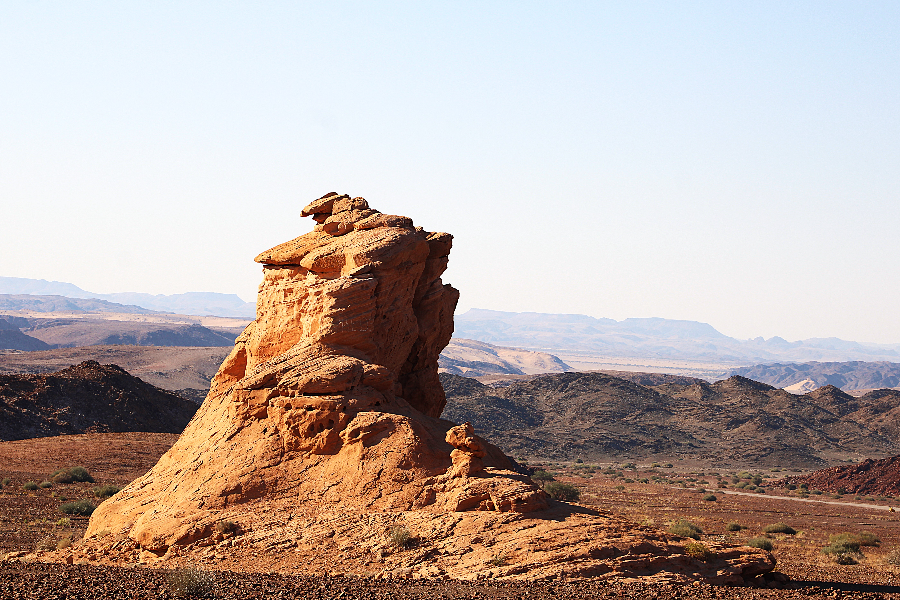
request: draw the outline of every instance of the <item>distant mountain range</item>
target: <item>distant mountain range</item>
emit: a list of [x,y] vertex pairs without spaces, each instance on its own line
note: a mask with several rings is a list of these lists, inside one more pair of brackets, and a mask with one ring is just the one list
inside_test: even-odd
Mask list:
[[791,343],[779,337],[740,340],[724,335],[707,323],[657,318],[630,318],[622,321],[569,314],[520,313],[473,309],[455,317],[455,336],[486,342],[491,344],[551,352],[591,352],[602,356],[741,363],[829,361],[897,361],[900,357],[900,345],[865,344],[833,338],[813,338]]
[[[102,294],[90,292],[70,283],[24,278],[0,277],[0,294],[54,296],[76,299],[93,299],[155,311],[191,315],[255,318],[255,303],[243,301],[238,295],[210,292],[192,292],[170,295],[129,292]],[[11,308],[0,305],[0,308]],[[109,309],[101,312],[111,312]]]
[[812,362],[800,364],[773,364],[739,368],[732,371],[732,375],[738,375],[792,391],[807,391],[828,385],[832,385],[846,391],[886,388],[900,388],[900,363],[882,361],[878,362],[850,361],[846,362]]

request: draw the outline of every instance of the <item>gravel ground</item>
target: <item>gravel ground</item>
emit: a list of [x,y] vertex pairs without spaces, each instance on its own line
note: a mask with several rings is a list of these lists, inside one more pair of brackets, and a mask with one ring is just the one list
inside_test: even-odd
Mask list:
[[184,597],[203,597],[232,600],[271,598],[338,600],[364,599],[369,600],[456,600],[481,598],[503,600],[546,599],[599,599],[632,598],[645,600],[692,599],[742,600],[807,598],[900,599],[900,587],[842,585],[845,588],[809,586],[794,590],[777,590],[716,587],[698,584],[684,586],[601,581],[519,583],[473,583],[448,580],[428,581],[381,581],[342,577],[305,577],[223,572],[181,571],[32,563],[0,563],[0,597],[7,599],[73,600],[105,598],[126,599],[166,599]]

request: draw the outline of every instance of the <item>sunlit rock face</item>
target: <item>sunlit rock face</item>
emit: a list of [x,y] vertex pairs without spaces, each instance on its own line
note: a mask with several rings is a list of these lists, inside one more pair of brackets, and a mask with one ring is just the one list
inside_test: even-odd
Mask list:
[[339,506],[348,511],[397,510],[527,512],[547,508],[547,496],[529,480],[511,471],[514,463],[468,428],[439,420],[446,401],[438,376],[438,356],[452,335],[458,291],[441,281],[451,248],[452,235],[424,231],[406,217],[384,214],[370,208],[364,199],[329,193],[305,207],[301,214],[316,221],[313,231],[261,253],[255,260],[263,265],[263,280],[259,288],[256,319],[243,332],[213,380],[207,398],[180,438],[151,471],[98,508],[91,520],[88,533],[104,530],[122,531],[146,549],[159,552],[173,545],[188,545],[211,534],[220,513],[252,503],[258,515],[261,502],[277,506]]

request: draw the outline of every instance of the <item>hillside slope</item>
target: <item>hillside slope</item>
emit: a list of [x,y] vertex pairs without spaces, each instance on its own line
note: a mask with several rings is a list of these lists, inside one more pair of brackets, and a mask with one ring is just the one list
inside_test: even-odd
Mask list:
[[881,457],[900,453],[900,432],[897,425],[900,414],[900,393],[879,390],[857,399],[833,387],[800,397],[738,376],[711,384],[699,381],[688,385],[671,383],[650,387],[601,373],[564,373],[537,377],[501,388],[488,387],[474,380],[447,374],[440,376],[449,400],[442,417],[458,422],[470,421],[478,433],[515,456],[557,460],[620,460],[624,458],[659,458],[697,460],[717,464],[756,464],[766,466],[821,466],[834,461],[860,457]]
[[858,464],[853,465],[832,467],[814,472],[804,476],[794,476],[786,478],[784,482],[798,485],[805,484],[811,489],[845,494],[894,496],[900,496],[900,456],[895,456],[879,460],[868,459]]
[[89,432],[115,432],[138,431],[162,433],[180,433],[196,411],[197,405],[142,381],[115,365],[101,365],[94,361],[88,361],[49,375],[0,375],[0,440],[4,441]]
[[574,371],[571,367],[555,356],[547,353],[495,346],[487,343],[459,338],[453,338],[440,354],[439,363],[440,371],[460,375],[472,377],[495,374],[527,375],[545,373]]

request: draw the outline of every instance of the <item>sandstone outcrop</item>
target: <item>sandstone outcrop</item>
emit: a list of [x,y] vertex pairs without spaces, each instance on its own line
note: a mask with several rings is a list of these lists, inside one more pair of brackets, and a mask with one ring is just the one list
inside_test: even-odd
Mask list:
[[[772,570],[773,562],[765,552],[749,549],[723,551],[718,562],[701,565],[686,555],[680,540],[657,531],[650,536],[620,519],[553,502],[498,449],[476,435],[470,424],[457,425],[440,419],[446,400],[438,378],[437,356],[451,337],[458,292],[441,281],[453,240],[449,234],[425,232],[408,218],[376,212],[362,199],[329,193],[302,210],[316,222],[313,231],[260,254],[255,260],[264,266],[255,319],[240,336],[215,377],[206,400],[174,446],[148,473],[99,506],[91,518],[85,541],[71,552],[97,561],[172,560],[219,551],[252,559],[249,568],[298,571],[339,569],[343,572],[412,575],[405,538],[414,541],[417,576],[477,577],[496,563],[506,565],[496,576],[529,577],[677,574],[726,582]],[[399,527],[407,532],[402,542],[386,543],[386,533]],[[490,560],[503,547],[503,557]]]

